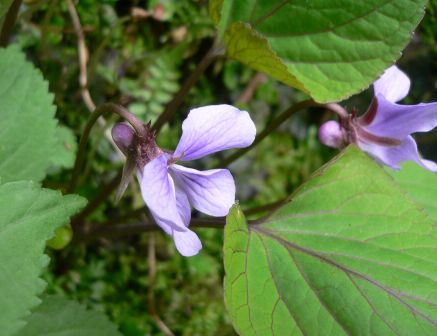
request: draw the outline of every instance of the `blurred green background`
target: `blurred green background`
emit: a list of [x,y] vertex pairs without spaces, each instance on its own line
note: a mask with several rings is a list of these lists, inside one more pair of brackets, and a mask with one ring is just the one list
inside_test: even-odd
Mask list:
[[[175,335],[235,335],[225,311],[223,300],[222,229],[197,229],[205,246],[200,254],[191,258],[183,258],[175,250],[172,240],[161,231],[100,238],[68,245],[63,251],[50,251],[52,261],[44,277],[49,283],[48,291],[74,298],[106,313],[118,324],[124,335],[163,335],[151,314],[153,310]],[[209,15],[207,1],[188,1],[82,0],[75,2],[89,52],[88,79],[89,90],[95,103],[112,102],[123,104],[145,122],[156,119],[180,88],[183,81],[195,68],[214,42],[215,30]],[[317,126],[333,116],[328,112],[318,109],[309,109],[297,113],[253,150],[229,166],[237,182],[238,198],[244,209],[256,208],[282,199],[291,193],[317,169],[337,152],[321,146],[317,139]],[[77,40],[66,2],[53,0],[24,0],[13,38],[42,72],[54,94],[59,122],[73,131],[75,139],[79,138],[89,114],[80,96]],[[212,64],[189,93],[175,116],[159,135],[158,144],[165,148],[174,149],[181,133],[181,124],[190,108],[204,105],[226,103],[236,105],[250,112],[259,132],[276,116],[294,103],[308,98],[304,94],[285,86],[234,61],[219,59]],[[405,102],[409,104],[436,101],[437,65],[437,0],[429,3],[426,16],[398,64],[412,79],[412,90]],[[116,154],[104,134],[117,119],[110,118],[106,129],[96,126],[92,134],[78,192],[90,200],[122,169],[123,161]],[[97,224],[131,224],[139,221],[136,210],[143,206],[137,185],[133,182],[122,200],[116,205],[113,194],[85,219],[87,228]],[[72,171],[53,168],[44,186],[65,191]],[[437,160],[436,142],[437,132],[417,137],[425,158]],[[371,89],[342,103],[349,108],[356,107],[361,113],[365,111],[372,95]],[[195,162],[196,168],[204,169],[212,166],[231,153],[225,152]],[[154,241],[156,249],[156,281],[151,287],[149,244]]]

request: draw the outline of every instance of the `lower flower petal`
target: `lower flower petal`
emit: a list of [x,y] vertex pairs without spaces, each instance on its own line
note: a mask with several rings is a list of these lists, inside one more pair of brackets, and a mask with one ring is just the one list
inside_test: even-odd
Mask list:
[[230,208],[235,202],[235,185],[234,180],[230,172],[225,169],[216,169],[204,171],[200,171],[174,164],[170,168],[177,186],[185,192],[191,205],[199,211],[212,216],[226,216]]
[[197,235],[186,227],[189,223],[191,215],[189,203],[186,195],[181,191],[176,189],[173,180],[169,174],[167,165],[168,159],[164,153],[147,164],[144,168],[142,176],[140,178],[140,184],[142,196],[156,222],[165,232],[173,237],[177,250],[184,256],[191,256],[196,254],[203,247]]
[[183,224],[187,227],[188,227],[191,219],[191,209],[187,195],[181,190],[180,189],[176,187],[176,202],[179,214],[181,217]]
[[422,159],[419,154],[415,140],[410,136],[409,136],[402,141],[401,145],[392,147],[381,146],[379,145],[362,142],[359,142],[358,144],[360,148],[368,153],[375,158],[381,163],[386,165],[398,171],[400,168],[399,164],[406,161],[413,161],[425,168],[433,172],[437,172],[437,164],[431,161]]
[[167,158],[162,154],[157,157],[149,163],[145,165],[141,179],[140,184],[142,196],[145,202],[153,214],[158,224],[163,223],[170,226],[174,229],[181,231],[185,230],[185,226],[183,223],[176,204],[176,195],[174,183],[171,177],[168,173],[167,162]]
[[174,231],[173,238],[177,249],[180,254],[187,257],[196,255],[202,248],[201,242],[197,235],[192,231],[187,229],[186,231]]

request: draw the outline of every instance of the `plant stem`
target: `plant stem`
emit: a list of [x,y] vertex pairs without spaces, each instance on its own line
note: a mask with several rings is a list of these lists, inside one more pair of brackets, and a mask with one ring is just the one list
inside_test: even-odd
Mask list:
[[158,118],[153,126],[153,130],[154,130],[158,133],[164,124],[169,121],[178,108],[179,108],[190,89],[191,89],[201,76],[209,65],[221,54],[214,44],[198,64],[194,71],[190,74],[184,82],[181,88],[172,100],[166,107],[162,114]]
[[96,108],[88,120],[79,143],[78,153],[77,154],[75,164],[73,170],[71,182],[67,191],[70,193],[76,188],[77,183],[81,170],[85,154],[86,148],[87,143],[89,138],[90,132],[94,124],[95,124],[99,117],[107,113],[113,113],[117,114],[124,119],[130,123],[135,130],[138,136],[147,137],[146,131],[147,132],[143,125],[136,117],[129,113],[126,109],[121,106],[111,103],[105,103]]
[[81,23],[76,9],[72,0],[66,0],[68,8],[75,32],[77,36],[79,67],[79,82],[81,91],[81,95],[83,100],[89,111],[95,111],[96,106],[91,97],[88,87],[87,65],[89,56],[88,50],[85,41],[85,37]]
[[0,34],[0,47],[5,47],[8,45],[11,33],[18,15],[19,9],[21,5],[22,0],[14,0],[10,7],[9,8],[4,20],[3,23]]
[[213,168],[225,167],[238,159],[256,146],[271,133],[275,130],[285,121],[289,118],[296,112],[305,108],[312,106],[321,106],[313,100],[309,99],[298,103],[292,106],[286,110],[278,116],[260,133],[256,137],[254,141],[251,146],[245,148],[241,148],[233,154],[227,158],[223,160]]
[[148,311],[152,318],[155,322],[162,333],[166,336],[174,336],[174,334],[162,320],[158,314],[156,309],[155,295],[156,271],[156,256],[155,237],[154,233],[149,234],[148,249],[148,275],[149,279],[148,294]]
[[103,187],[95,197],[94,199],[90,201],[82,211],[73,218],[71,224],[73,231],[77,231],[78,227],[82,226],[84,219],[90,214],[101,204],[105,201],[118,186],[122,175],[121,169],[114,178],[112,178],[110,182]]
[[[150,220],[142,220],[137,222],[126,224],[105,225],[99,224],[88,224],[92,228],[89,230],[82,230],[74,234],[74,243],[84,242],[86,243],[102,237],[110,238],[112,237],[129,236],[146,232],[161,231],[160,227]],[[221,218],[199,219],[192,219],[190,223],[190,228],[223,228],[225,224],[225,217],[219,217]]]

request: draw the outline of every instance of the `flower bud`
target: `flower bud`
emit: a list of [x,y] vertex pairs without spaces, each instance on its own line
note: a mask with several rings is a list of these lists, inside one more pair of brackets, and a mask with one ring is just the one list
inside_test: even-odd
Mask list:
[[336,121],[331,120],[323,124],[319,129],[318,135],[320,142],[327,146],[335,148],[342,148],[345,144],[343,135],[340,124]]
[[133,129],[127,125],[123,123],[118,123],[113,126],[112,131],[112,137],[114,141],[120,150],[121,150],[126,156],[129,151],[130,147],[133,145],[135,133]]

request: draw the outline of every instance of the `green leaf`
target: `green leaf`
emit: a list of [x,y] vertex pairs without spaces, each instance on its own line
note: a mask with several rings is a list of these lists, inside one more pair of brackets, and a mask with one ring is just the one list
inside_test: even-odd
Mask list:
[[435,221],[437,222],[437,175],[423,168],[412,162],[406,162],[400,171],[394,171],[388,168],[387,171],[403,189],[407,192],[411,199],[417,203],[426,210],[427,214]]
[[44,178],[46,169],[51,164],[50,160],[56,140],[56,122],[54,118],[55,108],[52,103],[53,95],[48,92],[48,84],[44,81],[40,71],[35,69],[32,64],[26,61],[23,53],[13,46],[6,49],[0,49],[0,118],[1,122],[0,135],[0,176],[3,183],[18,180],[30,180],[39,181]]
[[68,223],[69,217],[84,206],[85,200],[78,196],[72,195],[62,196],[59,192],[40,188],[36,183],[25,181],[0,184],[0,306],[2,310],[0,317],[0,325],[1,335],[10,335],[24,325],[23,318],[29,314],[29,310],[39,303],[37,296],[43,291],[45,284],[39,277],[42,270],[48,263],[48,257],[44,254],[45,242],[52,237],[56,228]]
[[97,311],[88,310],[83,306],[76,302],[59,297],[53,296],[46,296],[43,301],[27,319],[27,324],[23,329],[19,331],[19,336],[38,336],[42,335],[59,336],[113,336],[122,335],[117,331],[117,327],[102,313]]
[[[289,85],[305,91],[317,101],[324,102],[341,100],[368,87],[383,71],[400,57],[401,51],[408,43],[414,30],[423,16],[426,0],[371,0],[367,1],[345,0],[298,0],[294,1],[272,0],[249,0],[245,1],[223,0],[220,22],[217,25],[220,31],[226,29],[224,40],[227,46],[227,56],[265,73]],[[211,7],[213,16],[217,16],[217,8],[220,4],[220,0],[212,0]]]
[[52,152],[51,161],[53,165],[64,168],[72,168],[74,164],[76,154],[77,146],[76,138],[73,132],[68,128],[64,126],[58,126],[55,131],[56,142]]
[[432,221],[413,203],[384,171],[366,155],[354,147],[349,147],[299,189],[289,202],[265,220],[248,226],[238,206],[233,207],[227,219],[224,248],[225,278],[225,301],[237,333],[244,335],[437,335],[437,235]]

